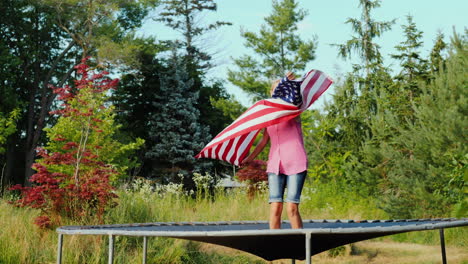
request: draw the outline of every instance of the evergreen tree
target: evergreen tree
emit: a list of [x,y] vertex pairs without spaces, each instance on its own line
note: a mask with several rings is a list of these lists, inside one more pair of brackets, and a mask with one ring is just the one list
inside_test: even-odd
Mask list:
[[435,75],[444,65],[444,60],[441,53],[447,46],[447,45],[444,41],[444,37],[443,33],[439,32],[437,36],[433,47],[431,51],[430,58],[430,69],[432,74]]
[[419,83],[422,92],[418,104],[413,104],[414,119],[403,126],[391,111],[381,115],[379,119],[373,122],[374,138],[363,147],[363,154],[375,164],[372,169],[377,174],[382,175],[379,183],[381,191],[379,197],[382,207],[391,217],[406,218],[437,217],[444,216],[451,213],[457,204],[459,211],[464,206],[466,215],[466,174],[468,161],[466,155],[467,151],[466,142],[466,129],[468,108],[466,83],[467,79],[466,71],[468,60],[467,52],[468,42],[466,37],[455,35],[452,42],[450,55],[446,62],[446,69],[439,72],[429,84]]
[[386,95],[392,91],[393,81],[388,69],[383,65],[383,60],[376,42],[376,38],[380,37],[385,31],[389,30],[394,21],[386,22],[375,21],[371,16],[371,11],[380,6],[380,1],[360,0],[360,6],[362,10],[361,19],[348,18],[346,23],[351,24],[354,36],[344,44],[333,45],[338,48],[340,56],[346,59],[356,54],[362,62],[353,66],[353,72],[347,74],[335,87],[335,93],[332,101],[326,108],[326,115],[320,119],[320,123],[314,131],[315,138],[309,139],[316,142],[316,154],[312,155],[311,166],[316,167],[319,175],[325,179],[332,178],[339,182],[346,182],[355,191],[363,195],[371,195],[376,193],[379,176],[368,168],[374,166],[373,161],[362,154],[362,147],[366,142],[374,137],[372,127],[373,117],[386,109]]
[[198,93],[192,91],[193,80],[190,79],[183,61],[178,55],[175,51],[170,59],[167,72],[160,72],[160,92],[153,103],[155,107],[160,109],[160,113],[154,113],[150,118],[149,124],[150,128],[150,133],[149,137],[152,142],[152,147],[146,155],[150,159],[164,168],[162,172],[168,173],[169,178],[165,178],[165,180],[173,180],[179,171],[192,172],[193,170],[202,169],[205,164],[200,162],[195,163],[195,156],[210,139],[208,127],[201,124],[199,120],[200,116],[196,106],[198,97]]
[[[195,39],[205,34],[208,30],[217,28],[213,24],[206,27],[196,23],[195,16],[205,10],[202,6],[200,10],[195,7],[204,1],[197,1],[187,2],[191,10],[186,10],[187,6],[175,4],[182,1],[167,1],[162,21],[170,24],[176,30],[181,30],[190,38],[188,44],[182,44],[182,48],[188,46],[193,48],[185,48],[179,51],[180,60],[189,78],[192,82],[189,93],[196,93],[198,100],[193,104],[201,117],[199,121],[203,127],[208,127],[211,135],[217,134],[228,124],[232,121],[229,115],[224,115],[221,108],[217,108],[213,105],[218,102],[232,101],[232,97],[227,94],[220,81],[207,81],[204,75],[206,68],[211,62],[208,56],[202,56],[203,48],[198,49]],[[131,138],[140,137],[146,139],[150,139],[151,133],[148,129],[151,117],[161,112],[161,104],[154,104],[153,101],[158,101],[162,92],[160,85],[160,76],[162,72],[172,71],[159,58],[167,49],[167,41],[163,41],[158,44],[153,44],[149,41],[141,44],[143,48],[139,56],[139,68],[136,73],[126,74],[122,79],[122,88],[115,93],[114,100],[119,109],[119,118],[123,124],[124,132],[123,137],[127,136]],[[134,174],[146,177],[155,176],[154,172],[161,172],[168,168],[172,168],[172,164],[163,162],[159,163],[154,161],[148,154],[157,142],[153,140],[146,140],[145,147],[140,150],[138,155],[142,165]],[[207,8],[211,6],[208,10],[215,11],[215,3],[208,3],[202,4]],[[175,41],[171,40],[173,46],[181,47]],[[198,28],[195,32],[182,30],[190,29]],[[219,27],[224,23],[216,22]],[[185,20],[185,15],[189,16],[188,21]],[[188,51],[196,51],[188,55]]]
[[231,22],[217,21],[207,24],[202,23],[199,18],[202,13],[209,12],[215,12],[217,9],[217,5],[214,0],[164,0],[160,2],[164,7],[164,11],[160,13],[160,18],[157,20],[164,23],[176,31],[179,31],[183,36],[183,40],[170,40],[176,43],[184,49],[182,53],[189,76],[193,82],[191,88],[193,92],[198,92],[198,101],[196,106],[203,118],[199,121],[205,126],[209,126],[212,136],[218,133],[233,120],[225,116],[221,110],[213,106],[212,101],[230,101],[236,103],[232,97],[227,94],[221,82],[207,80],[205,75],[208,68],[213,67],[211,55],[207,50],[206,42],[202,44],[198,41],[209,33],[223,26],[231,25]]
[[204,11],[217,11],[217,6],[214,0],[162,0],[161,3],[164,7],[164,11],[160,13],[161,17],[157,20],[163,22],[170,27],[177,31],[181,32],[183,36],[183,40],[182,45],[185,50],[185,53],[189,67],[189,71],[196,71],[210,66],[211,56],[201,46],[196,43],[198,38],[204,35],[209,31],[214,30],[224,25],[231,25],[230,22],[217,21],[207,25],[203,25],[197,21],[197,16]]
[[246,40],[245,46],[253,50],[256,56],[245,55],[234,60],[234,62],[240,71],[228,70],[228,80],[240,88],[253,97],[253,101],[270,96],[268,95],[271,80],[282,77],[288,71],[298,72],[304,69],[307,63],[315,59],[315,52],[317,44],[316,40],[306,41],[301,40],[297,31],[297,24],[305,18],[308,12],[298,8],[298,3],[294,0],[283,0],[281,1],[273,0],[272,4],[273,8],[272,14],[265,18],[266,24],[262,25],[259,33],[244,31],[241,32],[242,37]]
[[403,89],[407,90],[410,100],[418,95],[418,81],[424,81],[428,79],[428,61],[422,58],[419,51],[423,43],[421,39],[423,32],[418,30],[413,20],[412,16],[408,15],[407,18],[407,25],[403,25],[405,40],[394,48],[401,53],[392,55],[392,57],[400,61],[400,63],[402,70],[395,78],[401,82],[401,81],[405,83]]
[[134,176],[150,177],[157,164],[154,164],[152,160],[146,157],[146,152],[153,147],[153,141],[149,140],[150,131],[149,130],[149,125],[151,117],[161,112],[161,106],[153,104],[157,95],[161,93],[160,84],[160,73],[166,71],[166,67],[161,60],[156,57],[156,54],[164,50],[162,47],[147,42],[138,57],[140,66],[137,71],[123,75],[118,89],[113,94],[112,101],[116,108],[117,119],[119,124],[123,124],[119,137],[126,141],[132,141],[139,137],[146,140],[145,145],[137,151],[136,155],[138,159],[140,166],[130,173]]
[[[360,19],[352,18],[347,19],[346,24],[350,24],[355,34],[353,37],[344,44],[335,44],[334,46],[338,47],[339,55],[344,58],[351,58],[352,52],[356,52],[359,57],[362,61],[362,65],[354,65],[355,69],[360,69],[364,68],[366,74],[365,78],[369,78],[372,71],[379,67],[382,63],[382,57],[379,50],[380,46],[375,43],[375,39],[381,36],[385,32],[391,29],[391,27],[395,20],[382,22],[375,21],[371,17],[371,10],[380,7],[381,0],[359,0],[359,4],[362,9],[361,17]],[[364,88],[368,89],[370,88],[367,84]]]
[[407,15],[407,24],[403,26],[405,40],[395,47],[399,54],[391,54],[392,57],[400,61],[401,71],[394,78],[396,81],[392,87],[392,89],[388,89],[387,94],[381,99],[381,107],[387,109],[391,109],[395,116],[396,120],[400,122],[401,126],[405,126],[406,122],[414,119],[413,103],[418,103],[418,98],[421,92],[419,82],[427,82],[429,79],[428,60],[424,59],[420,54],[420,50],[422,46],[422,39],[423,32],[418,30],[411,15]]
[[[371,18],[371,10],[380,7],[380,0],[360,0],[360,5],[362,12],[360,19],[352,18],[348,18],[346,23],[351,25],[355,35],[344,44],[335,44],[339,51],[339,55],[344,58],[350,58],[353,52],[357,54],[362,61],[362,65],[354,65],[354,73],[347,76],[343,86],[344,92],[344,96],[353,95],[350,99],[344,98],[343,101],[353,100],[353,103],[339,104],[331,108],[335,115],[343,112],[343,116],[349,117],[356,116],[357,125],[352,125],[357,129],[358,135],[357,140],[362,139],[368,132],[367,125],[370,115],[375,114],[378,110],[377,101],[377,97],[389,87],[389,76],[388,71],[383,65],[383,60],[379,50],[380,47],[375,43],[375,39],[381,36],[384,32],[389,30],[394,21],[384,22],[378,22]],[[364,77],[359,73],[363,69],[366,71]]]

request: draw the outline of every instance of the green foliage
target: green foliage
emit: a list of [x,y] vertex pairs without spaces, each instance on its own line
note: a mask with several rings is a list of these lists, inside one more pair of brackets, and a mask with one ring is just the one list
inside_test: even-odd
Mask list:
[[383,209],[392,217],[406,218],[443,216],[452,213],[452,208],[456,205],[458,214],[463,213],[466,202],[466,146],[462,142],[466,141],[466,116],[468,103],[466,96],[466,72],[467,60],[466,51],[467,45],[466,38],[456,37],[452,44],[451,53],[446,62],[446,70],[440,72],[433,77],[433,81],[428,84],[420,82],[417,88],[421,90],[421,95],[417,98],[417,104],[410,98],[406,98],[406,104],[410,103],[414,114],[401,118],[396,108],[390,108],[373,117],[371,125],[372,135],[363,145],[361,160],[378,184],[381,195],[377,196]]
[[[238,118],[246,109],[241,103],[231,97],[226,99],[225,98],[221,98],[217,99],[212,97],[211,96],[210,101],[214,108],[219,109],[222,113],[225,116],[229,118],[229,120],[234,120]],[[230,124],[225,124],[228,125]],[[220,131],[222,130],[217,130]]]
[[199,89],[199,97],[196,106],[200,113],[200,121],[203,125],[208,126],[210,130],[210,134],[214,136],[220,132],[241,114],[245,108],[235,99],[233,95],[228,94],[220,81],[215,81],[211,83],[205,81]]
[[361,18],[357,19],[355,18],[348,18],[345,24],[350,24],[355,35],[344,44],[339,44],[335,45],[339,51],[339,55],[344,58],[350,58],[353,51],[356,52],[359,57],[363,62],[363,66],[357,65],[353,66],[357,69],[365,68],[367,76],[375,66],[381,65],[382,61],[382,57],[379,50],[379,46],[375,43],[374,39],[381,36],[386,31],[390,30],[395,20],[387,22],[379,22],[372,19],[371,14],[372,9],[380,7],[380,0],[359,0],[359,4],[362,9]]
[[402,70],[396,77],[397,80],[402,81],[406,91],[411,101],[413,97],[417,97],[419,92],[418,86],[418,82],[421,81],[427,80],[428,76],[428,61],[422,58],[418,50],[422,47],[422,42],[421,40],[423,32],[418,30],[413,20],[412,16],[408,15],[407,20],[408,24],[402,27],[405,34],[405,40],[394,48],[401,53],[392,55],[392,57],[400,61],[400,63]]
[[188,172],[207,164],[200,162],[195,163],[195,156],[210,139],[208,127],[200,123],[200,115],[196,105],[198,97],[198,93],[191,90],[193,83],[193,79],[190,79],[182,61],[174,50],[169,62],[169,69],[165,72],[160,72],[160,93],[155,96],[153,104],[160,110],[152,115],[149,121],[150,128],[149,141],[152,146],[150,150],[146,153],[146,157],[163,166],[159,166],[173,177],[166,180],[173,180],[179,169]]
[[183,63],[185,66],[185,70],[193,83],[190,88],[191,91],[198,93],[198,99],[196,106],[202,117],[199,122],[203,125],[209,127],[211,136],[217,134],[229,124],[233,119],[223,113],[222,110],[214,106],[213,102],[218,101],[236,103],[232,99],[226,92],[221,81],[217,80],[211,81],[205,79],[206,69],[213,67],[212,58],[203,42],[202,38],[206,37],[208,33],[213,34],[219,27],[233,25],[229,22],[221,21],[217,21],[207,24],[203,23],[199,18],[209,12],[216,12],[217,5],[215,0],[164,0],[160,2],[165,9],[159,15],[158,21],[162,22],[173,29],[182,33],[182,40],[170,40],[176,46],[183,49],[182,54],[184,58]]
[[146,143],[136,152],[135,156],[139,161],[140,165],[131,175],[146,176],[151,176],[155,165],[151,160],[145,157],[145,153],[153,146],[149,138],[149,131],[148,126],[151,117],[161,111],[160,105],[152,104],[158,94],[161,93],[160,82],[160,75],[166,68],[160,60],[155,57],[156,53],[162,50],[161,46],[148,43],[145,43],[145,49],[139,54],[139,60],[140,68],[134,73],[126,74],[122,76],[119,87],[112,95],[112,103],[116,109],[116,120],[122,126],[118,137],[128,141],[132,141],[138,138],[146,139]]
[[[467,83],[466,74],[468,59],[466,50],[468,46],[466,37],[460,38],[455,34],[450,56],[447,61],[447,69],[435,76],[433,82],[427,85],[421,84],[423,92],[420,98],[420,104],[414,106],[416,121],[401,133],[401,136],[394,139],[393,153],[397,152],[404,157],[399,160],[400,164],[391,167],[406,167],[405,172],[394,175],[389,174],[390,189],[393,193],[390,197],[397,197],[401,189],[405,189],[409,191],[416,186],[419,191],[426,193],[422,197],[429,198],[428,202],[420,201],[424,198],[415,198],[413,209],[421,214],[425,211],[432,212],[436,215],[449,212],[449,205],[462,202],[466,194],[466,183],[463,176],[466,172],[466,156],[468,152],[465,144],[466,138],[467,110],[468,102],[466,88]],[[404,174],[408,179],[402,182],[401,178]],[[404,204],[407,199],[403,198],[398,200]]]
[[[418,31],[412,19],[408,16],[408,25],[403,26],[406,39],[395,48],[401,53],[393,56],[401,61],[402,71],[394,78],[383,65],[377,45],[372,46],[375,38],[388,29],[391,23],[377,24],[373,27],[363,27],[365,21],[372,21],[370,10],[378,6],[378,1],[360,1],[364,11],[361,20],[349,20],[358,36],[346,44],[338,45],[341,55],[348,57],[354,51],[362,58],[364,67],[357,67],[336,86],[332,102],[327,106],[324,114],[317,112],[303,115],[304,133],[309,160],[309,173],[318,184],[335,184],[339,190],[378,200],[377,204],[392,218],[411,218],[452,216],[465,217],[467,212],[466,161],[466,119],[467,113],[466,84],[467,43],[466,36],[454,35],[448,58],[443,57],[442,51],[446,48],[440,33],[431,54],[431,72],[428,68],[428,60],[419,55],[422,32]],[[362,76],[359,69],[366,69],[366,75]],[[377,32],[365,31],[379,28]],[[374,49],[370,50],[369,42]]]
[[431,73],[433,74],[437,73],[440,69],[444,67],[444,59],[442,56],[441,52],[445,49],[446,49],[447,45],[444,41],[444,35],[440,32],[439,32],[436,38],[434,46],[431,51],[430,58],[430,65]]
[[245,46],[253,50],[255,56],[246,55],[233,60],[240,71],[228,70],[228,80],[252,96],[255,101],[269,96],[270,81],[283,76],[288,71],[299,71],[304,70],[306,64],[315,58],[315,52],[317,44],[316,40],[306,41],[301,40],[297,31],[297,24],[303,20],[307,14],[304,10],[298,8],[298,3],[294,0],[287,0],[277,1],[272,1],[273,9],[272,14],[265,18],[266,24],[262,25],[259,33],[244,31],[241,32],[242,37],[246,40]]
[[186,56],[190,72],[199,71],[210,66],[211,56],[205,51],[203,46],[197,43],[200,37],[210,31],[217,29],[222,26],[232,24],[229,22],[219,21],[206,25],[201,24],[198,19],[201,13],[205,11],[216,11],[217,5],[214,0],[161,0],[164,10],[159,14],[159,18],[157,20],[164,23],[175,30],[181,32],[183,36],[183,46],[186,52]]
[[14,110],[6,115],[4,115],[1,111],[0,114],[0,154],[1,154],[6,151],[5,150],[4,145],[6,142],[8,137],[16,131],[16,123],[20,116],[20,110],[18,109],[14,109]]
[[[142,40],[136,37],[133,31],[141,26],[143,17],[147,15],[150,9],[157,5],[158,0],[140,0],[136,1],[118,0],[105,1],[101,0],[7,0],[0,2],[0,12],[3,17],[0,21],[0,62],[2,66],[0,73],[0,95],[0,112],[8,113],[17,108],[21,109],[22,118],[18,120],[18,134],[10,137],[7,143],[10,151],[0,157],[2,164],[6,164],[5,182],[28,183],[28,179],[33,173],[31,166],[34,161],[37,147],[45,144],[46,138],[43,133],[43,128],[52,126],[57,119],[48,117],[49,110],[57,108],[55,97],[48,85],[60,87],[71,83],[70,78],[74,72],[76,61],[88,55],[99,58],[96,64],[111,63],[134,67],[136,50],[140,49]],[[115,65],[112,69],[119,69]]]
[[[99,161],[111,165],[116,172],[118,177],[110,180],[115,182],[119,178],[125,178],[128,169],[137,166],[138,162],[135,158],[131,158],[134,152],[144,144],[144,140],[137,138],[134,142],[122,143],[115,139],[115,135],[120,129],[121,125],[115,123],[115,110],[113,105],[108,106],[109,96],[105,91],[98,92],[101,87],[95,85],[84,85],[73,98],[67,101],[67,108],[75,109],[70,113],[72,114],[59,117],[56,124],[52,127],[44,129],[47,134],[48,142],[45,148],[49,153],[59,152],[63,152],[64,145],[69,141],[83,144],[83,149],[92,149],[92,152],[99,157]],[[68,173],[72,176],[73,171],[64,171],[62,166],[61,172]],[[91,78],[97,78],[98,74],[95,73]]]
[[[156,185],[150,181],[138,179],[127,186],[116,191],[119,197],[119,204],[107,212],[105,222],[111,224],[131,223],[189,221],[187,222],[213,221],[267,220],[268,216],[267,192],[261,192],[256,196],[248,198],[246,189],[241,188],[226,192],[218,188],[213,195],[195,198],[189,193],[185,193],[181,187],[170,184],[164,186]],[[46,263],[55,261],[56,255],[57,235],[54,230],[45,230],[38,232],[37,228],[30,224],[32,218],[36,217],[39,212],[25,208],[16,208],[0,199],[0,222],[5,224],[5,232],[0,232],[0,263]],[[388,219],[383,211],[376,208],[375,203],[371,198],[358,196],[354,193],[343,191],[342,186],[334,183],[325,184],[313,181],[309,176],[305,183],[301,204],[301,214],[304,219]],[[228,252],[224,249],[209,245],[168,238],[148,238],[148,262],[163,263],[267,263],[263,260],[240,252]],[[106,238],[97,236],[78,236],[73,238],[65,236],[63,261],[69,263],[102,263],[107,261],[108,251]],[[115,263],[138,263],[142,260],[142,238],[116,236],[115,248]],[[433,245],[439,245],[438,232],[432,231],[406,233],[389,237],[400,242],[408,242]],[[447,247],[457,246],[463,250],[468,244],[467,228],[460,227],[445,230]],[[66,220],[66,225],[89,225],[96,224],[96,218],[81,222]],[[341,252],[336,249],[329,254]]]
[[142,20],[147,16],[149,9],[155,7],[159,2],[155,0],[140,0],[136,1],[114,0],[109,1],[99,0],[42,0],[44,4],[55,9],[58,24],[72,39],[75,43],[81,47],[83,53],[83,57],[90,55],[97,55],[98,60],[116,63],[118,65],[125,63],[129,65],[135,65],[136,61],[135,56],[140,47],[138,46],[132,31],[142,25]]

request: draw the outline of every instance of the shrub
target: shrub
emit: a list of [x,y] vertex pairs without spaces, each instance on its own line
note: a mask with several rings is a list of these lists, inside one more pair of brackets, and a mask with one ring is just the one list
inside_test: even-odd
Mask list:
[[18,206],[27,206],[41,210],[41,215],[34,221],[39,227],[51,227],[59,223],[62,216],[78,220],[84,219],[88,217],[97,217],[99,223],[107,207],[114,205],[116,196],[111,181],[126,170],[116,162],[121,154],[135,149],[143,143],[142,141],[125,145],[118,142],[112,138],[115,131],[113,108],[106,104],[108,90],[116,87],[119,79],[111,79],[104,77],[108,72],[93,73],[84,59],[81,64],[75,67],[81,79],[75,81],[75,87],[52,88],[63,103],[62,108],[50,113],[60,115],[55,126],[46,130],[49,141],[46,147],[38,149],[39,160],[32,166],[37,172],[31,177],[32,187],[13,186],[12,190],[20,190],[22,197],[14,203]]
[[248,193],[249,197],[253,197],[257,191],[262,188],[257,188],[259,184],[267,182],[268,178],[266,171],[266,162],[261,160],[255,160],[248,163],[236,173],[236,177],[240,180],[248,183]]

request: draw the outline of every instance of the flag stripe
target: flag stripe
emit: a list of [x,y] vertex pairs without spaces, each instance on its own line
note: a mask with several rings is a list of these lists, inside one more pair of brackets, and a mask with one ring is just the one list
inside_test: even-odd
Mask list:
[[219,153],[219,159],[223,160],[224,155],[226,148],[229,143],[229,141],[225,141],[221,146]]
[[318,76],[318,77],[310,88],[310,91],[306,93],[306,100],[308,103],[308,104],[312,103],[312,98],[314,94],[315,93],[317,92],[323,83],[325,79],[325,76],[321,75],[323,76]]
[[237,144],[238,140],[239,142],[240,137],[235,137],[237,138],[234,138],[232,145],[230,149],[226,158],[226,162],[227,161],[232,164],[234,163],[231,161],[231,157],[233,157]]
[[297,110],[297,107],[288,103],[281,103],[285,101],[277,99],[269,99],[267,100],[262,100],[258,102],[248,110],[244,114],[216,136],[216,138],[220,137],[226,132],[236,127],[245,122],[253,119],[266,113],[274,111],[291,110]]
[[226,150],[223,155],[221,159],[222,160],[227,161],[227,156],[231,149],[233,145],[233,141],[234,141],[232,138],[231,140],[227,140],[228,144],[226,147]]
[[243,122],[238,122],[234,123],[228,127],[229,128],[224,130],[216,137],[220,137],[222,136],[226,133],[238,127],[244,123],[255,119],[270,113],[275,112],[282,111],[281,109],[269,107],[264,105],[262,105],[255,109],[252,109],[252,113],[247,114],[241,121]]
[[[220,137],[217,137],[210,142],[205,148],[211,148],[225,140],[235,137],[242,134],[247,133],[260,127],[262,128],[268,126],[290,119],[290,118],[283,119],[283,117],[288,115],[295,114],[300,114],[299,109],[294,111],[280,111],[266,114],[255,119],[240,124],[235,128],[226,132],[225,134]],[[276,119],[280,119],[276,121]]]
[[259,133],[261,129],[282,122],[284,122],[299,115],[304,111],[324,93],[332,83],[332,80],[323,73],[317,70],[313,70],[308,72],[302,81],[300,88],[300,93],[302,97],[302,105],[297,106],[279,99],[268,99],[262,100],[254,104],[230,125],[222,131],[209,143],[202,150],[195,158],[210,158],[223,160],[235,165],[239,165],[248,153],[256,137]]

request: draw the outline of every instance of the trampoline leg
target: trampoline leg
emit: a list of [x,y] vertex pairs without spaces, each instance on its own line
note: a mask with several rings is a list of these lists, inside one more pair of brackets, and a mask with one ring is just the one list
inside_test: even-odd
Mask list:
[[63,238],[63,234],[59,234],[58,236],[58,240],[57,257],[57,264],[61,264],[62,262],[62,252]]
[[114,235],[109,235],[109,252],[108,263],[111,264],[113,263],[114,255],[114,246],[113,248],[114,240]]
[[295,264],[295,259],[291,259],[291,264]]
[[445,243],[444,233],[444,229],[439,229],[440,238],[441,244],[442,262],[443,264],[447,264],[446,256]]
[[306,233],[306,264],[310,264],[312,263],[311,256],[311,233]]
[[147,254],[147,238],[145,235],[143,238],[143,262],[141,263],[146,264]]

